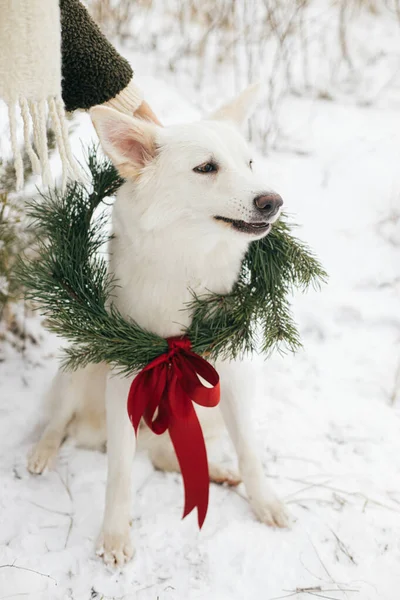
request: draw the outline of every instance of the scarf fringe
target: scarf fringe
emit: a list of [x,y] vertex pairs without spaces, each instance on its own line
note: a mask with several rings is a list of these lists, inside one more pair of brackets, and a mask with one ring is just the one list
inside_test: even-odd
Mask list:
[[17,121],[15,109],[15,104],[8,104],[8,110],[10,129],[10,134],[12,150],[14,158],[14,167],[16,175],[16,190],[18,191],[22,189],[24,180],[24,174],[22,154],[17,139]]
[[[14,165],[16,176],[16,191],[22,190],[24,183],[24,169],[23,158],[17,135],[17,106],[19,105],[23,126],[24,149],[31,163],[33,172],[37,175],[41,175],[43,183],[48,186],[53,186],[53,178],[51,174],[47,136],[47,111],[50,117],[51,126],[54,132],[56,145],[61,159],[62,167],[62,191],[66,188],[68,178],[85,182],[88,178],[73,156],[70,146],[63,102],[61,96],[51,96],[46,99],[42,99],[38,101],[29,101],[22,96],[18,101],[8,103],[8,110],[12,151],[14,156]],[[33,145],[31,139],[31,130],[32,128]]]

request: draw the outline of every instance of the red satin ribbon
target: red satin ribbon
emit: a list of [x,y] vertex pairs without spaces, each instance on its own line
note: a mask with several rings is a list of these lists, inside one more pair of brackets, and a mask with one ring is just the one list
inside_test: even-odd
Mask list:
[[[164,433],[167,429],[174,447],[183,477],[185,492],[185,505],[182,519],[197,507],[199,528],[203,525],[207,512],[209,493],[209,475],[206,448],[200,424],[193,406],[192,401],[202,406],[213,407],[218,404],[220,396],[219,376],[215,369],[203,358],[191,351],[191,344],[189,338],[168,338],[169,350],[152,361],[136,376],[131,385],[128,397],[128,414],[136,433],[142,416],[150,429],[157,435]],[[208,382],[212,387],[205,387],[198,376]]]

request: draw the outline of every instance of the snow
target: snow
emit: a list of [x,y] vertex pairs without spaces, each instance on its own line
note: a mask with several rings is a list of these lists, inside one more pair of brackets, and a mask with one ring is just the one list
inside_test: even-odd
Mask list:
[[[303,224],[297,233],[313,247],[330,275],[329,285],[294,299],[294,308],[305,348],[294,356],[274,356],[270,360],[254,359],[252,368],[257,375],[257,393],[251,402],[264,466],[278,494],[286,501],[293,522],[289,530],[271,530],[255,520],[240,486],[236,491],[212,485],[208,517],[201,533],[197,531],[195,514],[182,521],[183,491],[180,475],[155,472],[145,454],[135,457],[135,494],[132,532],[137,556],[123,571],[109,571],[94,554],[94,544],[101,524],[106,476],[106,455],[77,448],[67,440],[53,470],[35,478],[26,471],[26,455],[43,428],[42,396],[57,366],[58,342],[45,332],[36,318],[25,323],[31,339],[39,339],[39,344],[27,343],[22,354],[5,344],[0,367],[1,392],[0,407],[0,599],[25,597],[34,600],[140,599],[271,600],[278,597],[378,600],[398,600],[400,593],[400,293],[399,183],[400,95],[392,88],[375,103],[348,102],[348,96],[327,100],[288,95],[279,109],[286,141],[260,162],[296,222]],[[151,74],[139,78],[151,105],[165,123],[197,118],[199,111],[189,99],[191,92],[177,89],[169,82]],[[73,137],[75,150],[93,134],[87,115],[79,115]],[[146,57],[134,57],[137,72],[145,72]],[[226,439],[220,448],[224,459],[233,455]],[[381,89],[380,79],[375,77],[373,89]]]

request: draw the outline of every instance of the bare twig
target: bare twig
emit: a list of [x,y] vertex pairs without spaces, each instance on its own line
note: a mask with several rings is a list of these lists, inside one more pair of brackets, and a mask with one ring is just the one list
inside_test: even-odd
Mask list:
[[68,548],[67,547],[71,532],[73,528],[74,523],[74,519],[72,515],[70,517],[70,522],[67,533],[66,539],[64,545],[64,549]]
[[44,506],[37,503],[33,501],[27,501],[31,504],[37,507],[52,513],[67,517],[71,517],[70,513],[61,511]]
[[0,600],[6,600],[11,598],[15,598],[25,596],[30,596],[31,594],[31,592],[21,592],[23,593],[19,593],[3,596],[0,597]]
[[[360,499],[364,501],[363,510],[365,510],[365,507],[369,504],[397,513],[400,513],[400,510],[373,499],[370,498],[361,492],[353,492],[327,485],[324,483],[315,483],[314,485],[315,489],[319,487],[333,492],[345,495],[354,497]],[[303,484],[310,485],[309,481],[302,479],[286,477],[280,477],[269,475],[266,477],[277,479],[281,478],[285,480]],[[299,499],[303,501],[305,500]]]
[[8,568],[12,568],[25,571],[31,572],[43,577],[45,577],[51,579],[57,584],[57,581],[51,576],[47,574],[29,568],[18,566],[13,563],[12,564],[8,564],[0,565],[0,569]]
[[347,592],[353,592],[358,594],[359,590],[348,588],[339,589],[329,588],[326,589],[319,585],[318,586],[304,587],[298,587],[294,590],[282,590],[288,592],[288,594],[281,596],[268,599],[271,600],[280,600],[291,597],[301,594],[306,594],[317,597],[324,598],[331,600],[337,600],[339,599],[329,596],[325,595],[328,593]]
[[[300,489],[285,496],[284,500],[286,501],[290,499],[290,498],[310,489],[320,486],[321,486],[321,484],[313,483],[310,484]],[[326,483],[330,482],[329,481],[328,479]]]
[[70,521],[65,541],[64,545],[64,549],[66,549],[69,541],[70,535],[72,531],[74,525],[73,502],[73,497],[69,485],[69,472],[67,469],[66,478],[65,482],[58,470],[57,472],[58,476],[68,495],[71,505],[71,510],[68,514]]
[[357,564],[353,556],[349,551],[347,547],[344,543],[335,532],[331,529],[330,530],[331,532],[334,536],[337,542],[339,549],[352,563],[356,565]]
[[57,470],[56,472],[60,479],[60,480],[64,487],[67,493],[70,500],[71,504],[73,503],[73,499],[69,485],[69,472],[67,469],[66,480],[65,482],[61,475]]
[[350,69],[353,70],[353,64],[349,53],[347,37],[348,15],[349,4],[348,0],[341,0],[339,10],[339,39],[342,53],[343,57],[347,64]]
[[393,405],[396,403],[398,396],[400,392],[400,360],[399,360],[395,371],[394,382],[392,392],[390,395],[390,404]]
[[[319,554],[314,544],[310,538],[309,539],[309,540],[320,563],[328,577],[331,583],[337,587],[337,591],[343,592],[347,598],[347,590],[334,580],[333,578]],[[358,592],[358,590],[350,590],[353,591]]]

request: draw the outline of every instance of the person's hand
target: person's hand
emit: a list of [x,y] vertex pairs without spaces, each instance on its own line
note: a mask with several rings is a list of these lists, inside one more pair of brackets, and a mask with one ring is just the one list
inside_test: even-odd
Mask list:
[[161,122],[158,119],[146,101],[143,101],[139,108],[135,111],[134,115],[137,117],[144,119],[150,120],[156,124],[160,126],[162,126]]

